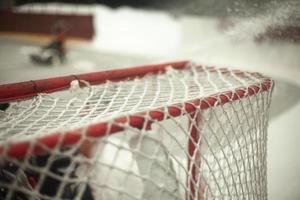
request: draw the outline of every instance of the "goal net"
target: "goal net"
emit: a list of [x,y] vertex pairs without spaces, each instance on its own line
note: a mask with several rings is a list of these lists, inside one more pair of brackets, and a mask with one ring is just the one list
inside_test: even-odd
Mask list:
[[253,199],[258,200],[267,199],[267,183],[266,166],[268,114],[273,83],[271,79],[260,74],[227,69],[201,66],[185,62],[177,62],[142,67],[25,82],[0,86],[0,99],[2,110],[0,114],[0,199],[33,200],[61,199],[68,200],[154,200],[171,200],[175,199],[190,200],[219,199]]

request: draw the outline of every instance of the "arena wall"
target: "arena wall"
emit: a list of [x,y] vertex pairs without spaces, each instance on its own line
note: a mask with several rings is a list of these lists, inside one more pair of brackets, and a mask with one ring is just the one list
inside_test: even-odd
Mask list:
[[21,13],[9,11],[2,11],[0,14],[0,31],[5,32],[29,33],[40,34],[51,34],[51,28],[56,22],[61,21],[65,22],[67,31],[67,36],[85,39],[92,39],[95,33],[93,25],[93,15],[61,14],[28,13]]

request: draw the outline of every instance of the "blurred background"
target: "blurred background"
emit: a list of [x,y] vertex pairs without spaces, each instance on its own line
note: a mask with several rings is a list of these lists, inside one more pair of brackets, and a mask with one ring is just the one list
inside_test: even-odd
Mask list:
[[295,200],[300,198],[300,139],[298,117],[300,110],[300,0],[177,0],[173,1],[163,0],[150,0],[146,1],[134,0],[88,0],[84,1],[74,0],[59,1],[9,0],[1,0],[0,5],[0,84],[31,80],[66,75],[83,73],[178,60],[188,60],[205,65],[236,68],[244,70],[261,72],[275,79],[275,86],[270,119],[268,149],[268,180],[269,200]]

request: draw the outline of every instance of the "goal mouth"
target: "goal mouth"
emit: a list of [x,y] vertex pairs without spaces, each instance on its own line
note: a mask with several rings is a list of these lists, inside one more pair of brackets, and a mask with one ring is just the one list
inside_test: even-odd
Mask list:
[[[79,81],[79,85],[83,87],[87,84],[94,85],[100,85],[110,82],[121,84],[125,81],[142,80],[148,76],[155,76],[165,74],[171,68],[179,72],[183,71],[192,67],[196,69],[198,73],[200,72],[223,75],[230,74],[238,79],[242,82],[245,77],[252,76],[256,79],[246,86],[241,86],[233,88],[224,88],[217,92],[204,96],[199,95],[189,99],[184,99],[180,102],[174,102],[165,107],[155,107],[149,110],[126,113],[126,117],[122,112],[112,118],[102,120],[80,127],[50,132],[45,135],[36,137],[34,144],[30,140],[10,141],[5,141],[2,137],[2,143],[0,147],[0,153],[12,158],[23,158],[29,151],[35,155],[42,154],[47,149],[57,148],[58,144],[60,148],[71,146],[76,144],[84,137],[97,138],[122,131],[124,125],[128,125],[133,128],[142,129],[149,126],[156,121],[161,121],[170,117],[175,117],[183,115],[195,113],[197,108],[204,110],[211,107],[242,99],[271,89],[273,84],[271,79],[258,73],[243,72],[238,70],[231,70],[224,68],[206,67],[192,64],[187,61],[177,62],[137,67],[126,69],[98,72],[86,74],[66,76],[40,80],[9,84],[4,85],[0,85],[0,103],[15,102],[25,101],[40,94],[51,94],[56,92],[70,89],[71,81]],[[106,123],[109,119],[112,123]]]

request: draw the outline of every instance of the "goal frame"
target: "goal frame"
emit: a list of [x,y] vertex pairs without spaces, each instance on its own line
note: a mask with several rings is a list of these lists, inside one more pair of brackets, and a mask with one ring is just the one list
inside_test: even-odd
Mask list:
[[[58,144],[60,148],[75,145],[84,137],[97,138],[120,132],[124,130],[123,126],[126,125],[133,128],[151,130],[151,123],[162,121],[171,117],[176,117],[184,115],[188,115],[196,120],[196,124],[189,120],[189,138],[187,147],[188,156],[192,158],[197,148],[197,144],[201,134],[196,127],[198,122],[197,109],[204,110],[214,106],[221,105],[248,97],[272,89],[273,82],[270,78],[264,77],[263,82],[249,86],[221,92],[208,96],[191,100],[184,103],[168,105],[166,109],[158,108],[140,113],[129,114],[125,117],[114,117],[110,125],[106,122],[91,124],[87,127],[78,128],[68,131],[56,132],[36,138],[35,142],[25,141],[0,145],[0,155],[4,155],[13,159],[17,159],[25,157],[29,150],[32,155],[40,155],[45,151],[41,146],[51,149],[56,148]],[[87,82],[91,85],[98,85],[106,83],[108,81],[113,82],[117,82],[141,78],[149,74],[155,75],[165,73],[171,65],[173,69],[182,70],[189,66],[189,61],[181,61],[154,65],[149,65],[123,69],[68,76],[9,84],[0,85],[0,103],[4,103],[29,99],[41,93],[51,93],[69,89],[72,81],[77,80],[82,87],[86,86],[83,82]],[[193,199],[196,192],[195,183],[197,178],[196,171],[197,166],[188,157],[187,170],[191,173],[186,183],[190,192],[186,194],[186,199]],[[226,68],[219,68],[218,73],[224,74],[232,72],[237,75],[242,76],[246,73],[238,70],[229,70]],[[209,72],[217,72],[216,67],[205,67]],[[196,67],[204,70],[204,67],[200,65],[196,65]],[[198,162],[201,162],[198,154]]]
[[[115,82],[126,80],[132,80],[136,78],[141,78],[147,74],[153,74],[164,73],[169,66],[180,71],[189,65],[189,61],[181,61],[154,65],[139,66],[131,68],[98,72],[77,75],[73,75],[39,80],[0,85],[0,103],[23,100],[33,97],[41,93],[51,93],[69,89],[71,82],[75,80],[86,81],[93,85],[103,84],[108,81]],[[171,105],[167,107],[168,115],[174,117],[180,116],[183,109],[186,114],[193,114],[198,107],[203,110],[213,106],[233,101],[271,89],[273,84],[271,79],[267,78],[259,85],[251,85],[246,88],[240,88],[233,91],[227,91],[216,94],[200,99],[195,99],[189,102],[183,104]],[[151,120],[148,120],[144,117],[145,113],[137,113],[128,117],[121,117],[113,119],[115,123],[109,128],[105,122],[92,125],[85,129],[86,135],[90,137],[101,137],[109,134],[113,134],[122,131],[122,127],[115,124],[127,124],[131,127],[141,129],[145,126],[145,122],[147,128],[153,121],[163,121],[167,115],[162,110],[156,109],[147,112]],[[62,147],[75,144],[81,139],[83,128],[65,132],[61,140],[61,133],[53,133],[49,135],[38,138],[32,150],[32,154],[37,154],[42,153],[42,149],[39,147],[39,143],[49,148],[54,148],[59,142]],[[11,143],[6,149],[6,153],[9,157],[18,158],[25,156],[30,146],[30,142]],[[228,68],[221,68],[222,73],[229,73]],[[211,72],[215,72],[215,67],[208,67]],[[244,74],[239,70],[233,70],[237,74]],[[4,148],[0,145],[0,153],[3,153]],[[201,64],[196,66],[202,68]]]

